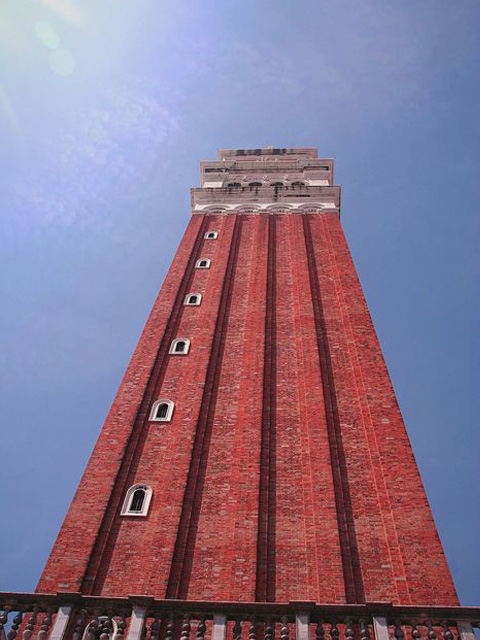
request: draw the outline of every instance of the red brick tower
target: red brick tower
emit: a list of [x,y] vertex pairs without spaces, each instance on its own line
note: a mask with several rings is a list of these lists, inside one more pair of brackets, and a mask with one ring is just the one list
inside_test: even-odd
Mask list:
[[457,598],[403,422],[339,219],[340,188],[333,185],[333,162],[318,158],[316,149],[281,149],[221,150],[218,161],[202,162],[202,187],[192,189],[192,217],[118,392],[38,586],[39,593],[70,592],[106,596],[148,595],[157,598],[214,601],[313,601],[334,604],[387,601],[408,605],[458,605]]

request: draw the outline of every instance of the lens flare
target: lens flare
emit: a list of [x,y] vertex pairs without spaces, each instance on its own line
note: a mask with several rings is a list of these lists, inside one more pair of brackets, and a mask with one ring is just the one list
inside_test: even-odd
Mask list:
[[48,6],[52,10],[56,13],[69,21],[74,24],[79,26],[83,23],[82,17],[77,7],[73,3],[66,0],[42,0],[44,4]]
[[65,49],[59,48],[52,51],[49,56],[49,60],[50,66],[53,72],[61,76],[67,76],[72,74],[75,68],[75,59],[72,53]]
[[42,21],[35,24],[35,33],[38,39],[47,47],[51,49],[57,49],[60,45],[60,38],[51,25],[48,22]]

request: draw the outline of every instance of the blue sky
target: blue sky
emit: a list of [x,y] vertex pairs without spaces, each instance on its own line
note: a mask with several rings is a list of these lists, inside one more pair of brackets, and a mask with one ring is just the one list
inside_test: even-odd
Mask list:
[[319,146],[321,156],[336,158],[336,181],[342,185],[342,219],[392,377],[462,604],[479,604],[479,377],[479,320],[480,10],[479,0],[214,0],[170,2],[159,0],[0,0],[0,231],[1,359],[2,497],[0,590],[33,590],[152,303],[189,218],[189,186],[198,184],[198,160],[215,157],[220,147]]

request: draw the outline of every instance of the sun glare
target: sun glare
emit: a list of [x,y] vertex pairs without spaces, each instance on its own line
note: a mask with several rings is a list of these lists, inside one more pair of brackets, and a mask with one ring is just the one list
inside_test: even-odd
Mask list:
[[60,44],[60,38],[51,25],[48,22],[42,21],[36,24],[35,29],[35,33],[40,41],[47,47],[51,49],[57,49]]
[[83,23],[82,15],[78,9],[73,3],[66,0],[41,0],[46,5],[53,11],[67,20],[80,27]]

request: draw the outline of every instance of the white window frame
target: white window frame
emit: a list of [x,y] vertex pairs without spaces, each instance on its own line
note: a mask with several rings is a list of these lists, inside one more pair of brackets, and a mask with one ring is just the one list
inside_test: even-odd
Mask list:
[[[159,399],[153,403],[150,413],[149,420],[156,422],[170,422],[172,418],[174,409],[174,404],[172,400],[166,399]],[[165,417],[157,417],[156,415],[158,407],[162,404],[167,404],[168,406],[167,413]]]
[[[184,304],[186,306],[200,306],[202,299],[202,294],[198,293],[190,293],[185,297]],[[192,303],[193,302],[189,302],[189,300],[191,296],[197,296],[197,301]]]
[[[195,265],[197,269],[208,269],[210,268],[211,260],[207,258],[199,258],[201,259],[197,260],[196,265]],[[204,265],[200,264],[203,262],[205,262],[208,264]]]
[[310,186],[329,186],[329,180],[321,179],[312,179],[306,181],[309,187]]
[[[135,484],[127,490],[121,511],[121,516],[138,517],[146,517],[148,514],[150,504],[153,492],[151,488],[145,484]],[[145,489],[145,495],[141,511],[130,511],[132,501],[134,494],[139,489]]]
[[218,232],[212,231],[210,231],[205,233],[204,239],[217,239],[218,237]]
[[[176,355],[186,355],[189,353],[190,345],[190,340],[186,338],[179,338],[174,340],[173,340],[170,346],[169,353],[169,354]],[[179,342],[184,342],[185,344],[185,350],[183,351],[177,351],[175,350],[176,346]]]
[[223,184],[223,182],[221,181],[205,181],[202,186],[205,188],[221,188]]

